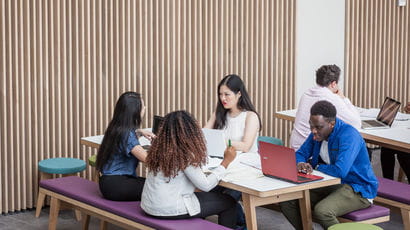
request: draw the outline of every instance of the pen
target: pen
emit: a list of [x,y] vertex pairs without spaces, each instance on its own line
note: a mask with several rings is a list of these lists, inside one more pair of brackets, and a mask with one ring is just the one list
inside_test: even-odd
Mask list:
[[231,144],[231,139],[229,139],[228,142],[228,147],[229,147],[233,146]]

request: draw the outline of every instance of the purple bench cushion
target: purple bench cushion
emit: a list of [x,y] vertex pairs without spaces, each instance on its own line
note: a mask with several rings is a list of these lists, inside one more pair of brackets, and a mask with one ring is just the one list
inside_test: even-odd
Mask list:
[[384,198],[407,204],[410,204],[410,185],[408,184],[403,183],[379,177],[378,176],[379,184],[377,196]]
[[390,210],[387,208],[380,206],[375,205],[371,205],[370,207],[363,209],[351,212],[346,214],[342,216],[343,218],[352,220],[353,221],[360,221],[374,218],[386,216],[390,214]]
[[76,176],[68,176],[70,177],[65,177],[40,181],[40,187],[47,189],[71,198],[96,207],[134,221],[157,229],[172,230],[196,229],[200,230],[217,229],[229,229],[220,225],[198,218],[179,220],[163,220],[147,216],[140,207],[140,202],[135,201],[131,202],[122,202],[106,200],[102,196],[96,183]]

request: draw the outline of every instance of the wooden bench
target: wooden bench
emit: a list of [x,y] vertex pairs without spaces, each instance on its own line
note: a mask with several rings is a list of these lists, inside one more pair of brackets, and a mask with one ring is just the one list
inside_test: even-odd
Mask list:
[[375,202],[388,207],[393,207],[399,209],[401,213],[403,224],[405,230],[410,230],[410,185],[388,179],[378,177],[379,183],[378,193],[376,199],[375,197]]
[[56,229],[59,211],[62,204],[71,206],[81,211],[83,216],[82,221],[82,229],[88,229],[89,219],[91,215],[105,221],[115,224],[126,229],[153,229],[176,230],[193,229],[200,230],[217,229],[226,230],[227,228],[200,218],[196,218],[180,220],[169,220],[157,219],[146,215],[140,207],[140,202],[120,202],[107,200],[103,198],[99,190],[97,183],[75,176],[65,177],[40,181],[40,191],[51,197],[50,213],[49,218],[49,230]]

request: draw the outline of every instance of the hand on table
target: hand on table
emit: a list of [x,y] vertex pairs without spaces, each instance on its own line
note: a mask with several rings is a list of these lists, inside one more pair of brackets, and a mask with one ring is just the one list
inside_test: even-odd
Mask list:
[[302,172],[304,173],[311,174],[313,172],[313,168],[312,167],[309,163],[301,162],[297,164],[297,168],[298,172]]

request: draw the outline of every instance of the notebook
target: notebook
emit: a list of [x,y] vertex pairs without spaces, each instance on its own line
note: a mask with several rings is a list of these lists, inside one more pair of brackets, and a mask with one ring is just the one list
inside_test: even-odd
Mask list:
[[401,104],[400,102],[393,99],[389,97],[386,97],[378,115],[377,114],[376,120],[363,120],[362,123],[362,129],[373,129],[390,128],[396,116]]
[[290,182],[299,184],[323,179],[323,177],[311,174],[299,173],[297,170],[296,162],[296,158],[294,149],[286,147],[265,142],[259,141],[259,151],[261,162],[262,173],[266,176]]
[[224,156],[224,152],[227,146],[226,142],[225,141],[225,135],[223,130],[213,129],[204,128],[202,129],[206,142],[207,152],[208,156],[212,157],[223,158]]

